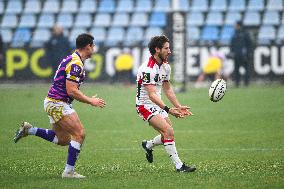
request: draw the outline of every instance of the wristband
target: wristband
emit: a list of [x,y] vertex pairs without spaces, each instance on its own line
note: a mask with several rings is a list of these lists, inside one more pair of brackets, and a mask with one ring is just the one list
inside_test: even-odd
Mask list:
[[168,113],[169,113],[170,108],[167,106],[166,106],[162,109],[165,111]]

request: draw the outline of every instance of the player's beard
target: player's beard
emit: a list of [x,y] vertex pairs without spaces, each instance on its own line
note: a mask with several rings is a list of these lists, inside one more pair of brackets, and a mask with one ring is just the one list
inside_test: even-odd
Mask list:
[[162,53],[159,53],[158,56],[160,58],[162,62],[160,63],[163,63],[165,59],[163,58]]
[[162,53],[159,53],[158,56],[162,61],[162,63],[167,61],[167,59],[168,55],[167,54],[164,58]]

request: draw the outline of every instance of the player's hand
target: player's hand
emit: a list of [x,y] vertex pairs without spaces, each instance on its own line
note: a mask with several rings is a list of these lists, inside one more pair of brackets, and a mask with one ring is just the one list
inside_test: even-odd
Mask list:
[[190,116],[194,114],[190,111],[190,107],[186,106],[180,106],[178,109],[181,114],[185,117],[186,116]]
[[100,98],[97,98],[97,95],[95,95],[91,97],[91,103],[89,103],[93,106],[99,107],[102,108],[106,106],[106,104],[104,100]]
[[178,108],[173,108],[173,107],[169,109],[169,114],[170,114],[176,117],[177,118],[183,118],[184,117],[182,113],[180,112]]

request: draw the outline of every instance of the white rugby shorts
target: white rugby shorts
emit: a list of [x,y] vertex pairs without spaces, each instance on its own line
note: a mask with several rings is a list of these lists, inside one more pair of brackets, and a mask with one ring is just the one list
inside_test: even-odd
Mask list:
[[168,117],[168,113],[164,110],[159,107],[160,106],[154,105],[136,105],[136,109],[138,114],[144,121],[148,121],[154,116],[159,114],[164,118]]
[[76,110],[72,109],[72,104],[68,104],[68,103],[56,100],[51,99],[47,97],[44,101],[44,109],[47,113],[51,124],[55,123],[62,119],[63,116],[72,114]]

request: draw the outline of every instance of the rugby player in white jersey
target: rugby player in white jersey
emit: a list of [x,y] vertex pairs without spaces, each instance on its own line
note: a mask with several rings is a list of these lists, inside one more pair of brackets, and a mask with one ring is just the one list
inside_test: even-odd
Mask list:
[[[171,68],[167,61],[170,54],[171,54],[169,40],[165,35],[153,37],[149,43],[148,46],[151,56],[148,61],[144,63],[139,67],[137,77],[137,84],[136,107],[137,112],[144,121],[148,121],[149,125],[161,134],[159,134],[151,140],[146,140],[142,141],[142,146],[146,152],[146,158],[150,164],[153,162],[153,147],[163,144],[166,151],[175,165],[176,170],[179,172],[192,172],[197,169],[193,166],[187,166],[181,161],[176,150],[173,127],[168,115],[169,113],[177,118],[183,118],[192,115],[192,111],[189,111],[189,107],[181,105],[176,97],[176,96],[170,82],[170,78]],[[173,107],[168,107],[161,98],[161,92],[162,88],[169,101],[172,103]]]
[[72,107],[72,101],[75,99],[83,103],[89,104],[89,105],[103,108],[106,105],[104,100],[95,96],[89,97],[82,93],[79,89],[85,78],[84,63],[85,60],[91,57],[94,52],[94,37],[86,33],[82,33],[76,39],[76,50],[73,54],[68,56],[61,61],[55,74],[53,83],[48,92],[48,94],[44,101],[44,108],[47,113],[53,129],[46,129],[34,127],[34,126],[27,122],[23,122],[19,129],[16,131],[14,139],[15,143],[24,137],[30,135],[34,135],[53,143],[64,146],[69,145],[66,165],[61,178],[83,178],[86,177],[75,172],[75,164],[85,138],[85,133],[84,128],[76,112]]

